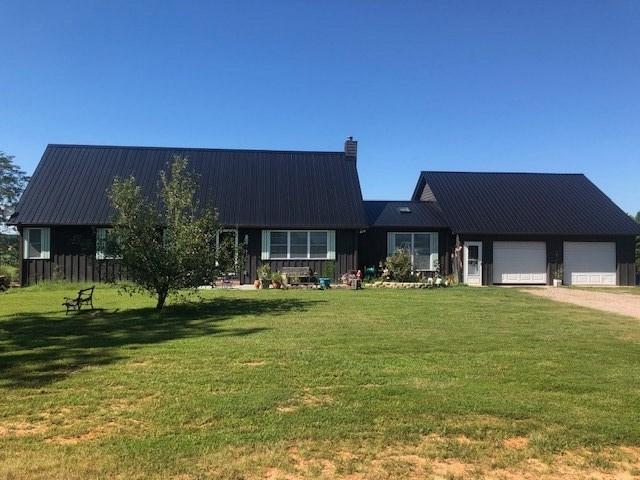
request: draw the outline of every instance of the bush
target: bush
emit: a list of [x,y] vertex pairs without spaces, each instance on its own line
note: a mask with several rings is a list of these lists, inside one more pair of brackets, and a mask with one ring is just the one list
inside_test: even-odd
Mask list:
[[0,265],[7,265],[17,267],[19,263],[18,254],[19,250],[18,237],[17,235],[13,235],[3,234],[0,233]]
[[17,281],[18,279],[18,272],[16,267],[9,265],[0,265],[0,276],[5,276],[11,282]]
[[404,282],[412,281],[414,278],[412,271],[411,258],[408,251],[404,249],[399,249],[392,255],[387,257],[386,260],[385,266],[388,271],[390,278],[395,281]]

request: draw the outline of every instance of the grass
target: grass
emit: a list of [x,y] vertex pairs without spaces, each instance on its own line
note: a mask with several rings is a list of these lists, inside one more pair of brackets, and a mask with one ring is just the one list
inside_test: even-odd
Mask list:
[[502,471],[549,474],[560,461],[564,477],[595,471],[613,476],[622,468],[635,472],[640,466],[640,323],[636,320],[549,301],[513,289],[457,288],[438,290],[289,291],[207,292],[203,301],[187,305],[171,305],[158,314],[150,298],[121,296],[113,288],[98,286],[95,296],[99,312],[64,315],[60,302],[79,287],[59,284],[11,291],[0,298],[0,478],[345,478],[402,478],[418,475],[448,477],[484,476]]

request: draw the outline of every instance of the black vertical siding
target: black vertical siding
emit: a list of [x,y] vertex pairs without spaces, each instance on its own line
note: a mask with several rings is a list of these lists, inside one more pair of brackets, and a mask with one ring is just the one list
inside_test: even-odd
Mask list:
[[438,240],[439,254],[439,258],[441,273],[446,274],[451,273],[451,262],[452,246],[456,243],[449,231],[440,231]]
[[34,259],[21,261],[21,285],[26,286],[36,284],[43,281],[62,280],[77,282],[103,282],[111,280],[120,280],[126,277],[121,270],[119,263],[115,260],[96,260],[96,227],[80,226],[61,226],[59,227],[51,227],[50,246],[50,259],[46,260]]
[[482,239],[482,285],[493,285],[493,239]]
[[621,237],[616,242],[617,272],[617,285],[631,286],[635,285],[636,268],[635,267],[635,237]]
[[481,235],[465,235],[462,241],[483,241],[483,254],[482,281],[483,285],[493,285],[493,241],[545,241],[547,253],[547,283],[552,285],[554,272],[558,269],[564,270],[564,241],[585,241],[616,242],[617,270],[617,285],[635,285],[635,250],[634,237],[629,236],[619,237],[575,236],[568,237],[560,236],[539,236],[533,237],[529,236],[515,235],[486,236]]
[[[387,228],[371,228],[358,236],[358,268],[364,271],[366,267],[379,267],[380,262],[384,262],[387,256],[387,236],[388,232],[400,232],[404,231],[413,232],[420,232],[421,230],[416,228],[385,227]],[[443,273],[450,273],[450,263],[449,258],[453,242],[450,231],[442,230],[438,232],[438,259]],[[424,233],[438,231],[437,230],[424,230]]]
[[563,272],[564,259],[564,241],[560,238],[550,238],[546,240],[547,268],[547,284],[552,286],[555,272]]
[[[95,256],[96,228],[87,226],[61,226],[51,228],[51,258],[47,260],[22,260],[20,272],[22,286],[35,284],[44,280],[65,280],[77,282],[101,282],[125,279],[125,274],[116,260],[97,260]],[[483,244],[483,259],[482,276],[484,285],[491,285],[493,281],[493,240],[525,241],[530,240],[547,241],[547,270],[548,282],[552,284],[553,272],[563,268],[563,241],[616,241],[617,285],[635,285],[635,236],[615,237],[565,237],[479,236],[466,236],[465,240],[481,240]],[[387,252],[386,238],[388,229],[370,229],[361,235],[357,230],[336,230],[336,240],[335,281],[344,273],[358,268],[363,269],[368,266],[376,266],[385,259]],[[261,229],[239,229],[239,242],[246,242],[246,253],[241,283],[252,283],[257,277],[257,270],[261,263]],[[447,232],[442,230],[439,234],[439,259],[444,272],[451,272],[450,255],[456,240]],[[320,275],[325,272],[327,260],[271,260],[271,270],[278,270],[285,266],[308,266]],[[23,255],[22,228],[19,232],[19,252]]]
[[264,262],[261,260],[262,246],[262,231],[258,229],[239,229],[239,241],[246,243],[246,252],[244,268],[241,277],[241,282],[247,284],[253,283],[257,277],[257,270],[265,262],[269,264],[272,271],[279,271],[282,267],[293,266],[307,266],[320,276],[326,271],[327,263],[334,262],[334,281],[337,281],[342,274],[357,269],[357,230],[336,230],[336,259],[331,261],[325,260],[268,260]]

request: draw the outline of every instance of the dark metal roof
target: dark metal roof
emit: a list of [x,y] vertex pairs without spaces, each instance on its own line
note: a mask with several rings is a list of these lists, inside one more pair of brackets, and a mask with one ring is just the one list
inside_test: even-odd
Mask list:
[[448,226],[438,205],[433,202],[403,201],[364,201],[364,205],[368,218],[370,227],[398,227],[421,228],[447,228]]
[[34,225],[109,225],[113,212],[106,194],[116,176],[123,178],[133,175],[149,197],[158,190],[159,172],[167,168],[174,155],[188,156],[190,168],[200,175],[199,201],[202,206],[213,206],[219,211],[219,223],[229,226],[313,228],[363,228],[367,223],[355,161],[344,158],[344,152],[316,152],[101,146],[63,145],[49,145],[17,207],[17,215],[12,219],[13,224]]
[[422,172],[413,199],[418,199],[425,183],[430,187],[453,233],[500,234],[618,235],[631,235],[640,234],[640,226],[636,223],[588,179],[582,174],[493,173],[443,172]]

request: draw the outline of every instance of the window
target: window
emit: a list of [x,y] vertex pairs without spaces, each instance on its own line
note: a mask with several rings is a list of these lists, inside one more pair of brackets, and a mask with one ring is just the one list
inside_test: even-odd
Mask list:
[[468,274],[477,275],[479,271],[479,247],[476,245],[468,245]]
[[319,259],[323,259],[327,258],[328,248],[328,236],[326,232],[310,232],[310,258]]
[[432,271],[436,269],[438,258],[438,232],[390,232],[388,235],[388,254],[390,255],[399,249],[403,249],[407,251],[411,257],[412,264],[414,271]]
[[291,258],[308,258],[308,249],[309,251],[308,240],[309,232],[289,232],[290,243],[290,247],[289,252]]
[[262,236],[262,259],[335,259],[335,231],[306,231],[298,230],[274,231],[264,230]]
[[111,228],[96,228],[96,259],[100,260],[111,259],[118,259],[122,257],[117,255],[117,240],[113,234]]
[[270,252],[269,250],[270,257],[267,258],[288,258],[288,232],[270,232]]
[[25,228],[23,232],[23,259],[50,259],[50,228]]

